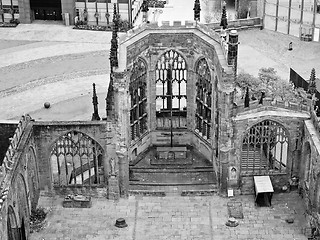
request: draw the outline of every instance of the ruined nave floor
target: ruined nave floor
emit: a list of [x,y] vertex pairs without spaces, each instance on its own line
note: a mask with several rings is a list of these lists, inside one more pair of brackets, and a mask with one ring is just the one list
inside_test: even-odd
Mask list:
[[[181,240],[185,239],[196,240],[244,239],[248,240],[271,239],[291,240],[306,239],[301,230],[305,223],[302,201],[297,192],[275,194],[272,201],[273,207],[255,207],[253,195],[239,196],[234,200],[242,203],[244,218],[239,220],[239,226],[233,228],[225,225],[228,218],[227,203],[233,200],[220,196],[192,197],[171,196],[163,197],[151,197],[131,196],[127,199],[122,199],[116,202],[101,198],[94,198],[92,202],[92,208],[85,209],[67,208],[62,207],[63,198],[59,197],[52,198],[41,197],[39,205],[51,210],[47,219],[46,227],[39,232],[31,234],[31,240],[43,239],[47,240],[70,239],[78,239],[103,240],[107,239],[120,240],[155,240],[166,239],[170,240],[177,239]],[[117,218],[125,218],[128,228],[116,228],[114,225]],[[294,216],[295,222],[289,225],[285,220],[288,216]]]

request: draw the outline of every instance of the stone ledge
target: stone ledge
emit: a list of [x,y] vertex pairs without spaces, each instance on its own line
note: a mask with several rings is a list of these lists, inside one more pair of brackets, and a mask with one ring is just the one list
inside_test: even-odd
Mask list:
[[129,190],[129,195],[135,195],[150,196],[161,197],[165,197],[166,195],[167,194],[163,191],[156,191],[150,190],[152,191],[144,190]]
[[182,190],[181,196],[211,196],[213,195],[218,192],[215,190]]
[[64,208],[91,208],[92,205],[91,198],[90,196],[86,196],[78,195],[74,196],[68,195],[64,200],[62,205],[63,205]]

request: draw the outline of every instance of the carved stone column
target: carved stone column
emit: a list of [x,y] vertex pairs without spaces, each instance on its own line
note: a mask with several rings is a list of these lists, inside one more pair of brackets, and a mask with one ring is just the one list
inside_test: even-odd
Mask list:
[[226,193],[228,185],[228,170],[229,158],[230,150],[228,147],[224,147],[220,149],[220,155],[219,153],[220,159],[220,189],[221,193]]
[[116,135],[115,133],[116,149],[116,160],[117,158],[116,169],[118,180],[120,197],[127,197],[129,188],[129,164],[128,153],[130,124],[129,119],[130,109],[129,80],[129,72],[113,72],[114,79],[115,109],[116,114],[115,115],[115,127]]
[[123,197],[128,197],[129,183],[129,163],[127,151],[125,147],[126,146],[120,146],[120,150],[115,153],[117,153],[119,169],[119,182],[120,196]]

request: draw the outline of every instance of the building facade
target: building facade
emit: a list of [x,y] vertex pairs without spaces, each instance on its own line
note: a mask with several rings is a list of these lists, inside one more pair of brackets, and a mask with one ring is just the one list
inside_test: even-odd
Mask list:
[[154,24],[146,24],[129,32],[120,38],[118,59],[120,64],[112,69],[106,109],[106,119],[83,122],[48,122],[34,121],[27,115],[12,126],[8,123],[0,123],[1,142],[0,183],[0,239],[28,239],[30,210],[36,208],[40,193],[64,196],[70,194],[79,194],[116,199],[138,192],[164,196],[166,192],[161,190],[161,186],[180,186],[181,195],[200,194],[218,192],[224,195],[230,190],[237,194],[254,194],[254,176],[269,176],[275,192],[284,192],[299,186],[306,202],[311,225],[319,227],[320,190],[319,185],[319,122],[313,110],[312,100],[298,104],[266,98],[261,101],[241,98],[237,93],[235,84],[237,60],[238,36],[236,30],[228,30],[219,34],[196,22],[176,23],[172,26],[164,21],[161,26]]
[[122,20],[126,20],[133,25],[139,12],[143,1],[141,0],[120,0],[116,1],[106,0],[50,0],[46,1],[36,0],[0,0],[0,21],[5,22],[10,22],[11,19],[17,19],[22,23],[30,23],[35,20],[44,20],[59,21],[63,20],[66,25],[75,24],[76,15],[80,21],[87,19],[88,24],[93,24],[106,25],[112,21],[113,13],[113,6],[115,2]]
[[289,34],[298,37],[304,41],[313,41],[320,42],[320,0],[290,0],[286,1],[276,0],[265,0],[263,4],[263,19],[265,28],[271,30],[286,34]]

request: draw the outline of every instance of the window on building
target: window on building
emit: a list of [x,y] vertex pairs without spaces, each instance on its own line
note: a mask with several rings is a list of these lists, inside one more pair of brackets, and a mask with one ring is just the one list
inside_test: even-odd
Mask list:
[[187,106],[187,95],[186,91],[187,81],[187,70],[186,63],[182,56],[174,50],[170,50],[163,54],[157,62],[156,67],[156,108],[157,124],[157,128],[167,129],[174,128],[186,128]]
[[147,75],[147,68],[145,63],[139,58],[133,65],[129,88],[131,99],[130,119],[131,133],[131,140],[135,140],[140,138],[147,130],[147,108],[146,110],[147,100],[146,89],[147,85],[146,81]]
[[212,129],[211,125],[212,101],[212,87],[210,70],[207,63],[205,59],[201,59],[198,63],[196,69],[197,78],[196,89],[196,124],[196,128],[199,132],[205,139],[211,139],[211,133]]
[[288,145],[288,136],[285,129],[279,124],[271,120],[265,120],[253,126],[249,130],[245,135],[242,145],[241,164],[241,169],[242,173],[247,174],[264,174],[269,171],[285,172],[287,163]]
[[103,158],[103,149],[97,142],[88,136],[80,132],[72,131],[59,138],[54,144],[51,153],[51,164],[53,176],[53,181],[54,185],[64,186],[69,185],[96,185],[104,183]]

